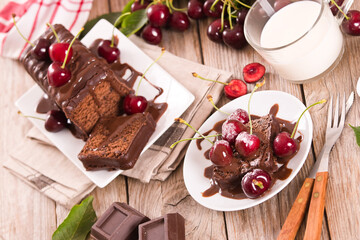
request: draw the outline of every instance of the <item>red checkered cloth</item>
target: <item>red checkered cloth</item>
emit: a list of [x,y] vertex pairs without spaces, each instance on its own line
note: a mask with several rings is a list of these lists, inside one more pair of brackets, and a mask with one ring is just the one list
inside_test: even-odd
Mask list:
[[11,1],[2,9],[0,11],[0,56],[11,58],[18,59],[27,46],[29,44],[23,40],[15,28],[12,19],[12,13],[16,14],[16,19],[17,25],[21,32],[30,42],[34,42],[47,28],[46,23],[52,23],[50,24],[61,23],[75,35],[87,21],[93,0],[30,0],[24,1]]

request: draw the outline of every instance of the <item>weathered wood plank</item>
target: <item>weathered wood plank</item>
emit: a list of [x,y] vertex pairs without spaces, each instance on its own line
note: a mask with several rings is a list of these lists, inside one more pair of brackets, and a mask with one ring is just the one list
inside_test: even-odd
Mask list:
[[[30,187],[21,180],[15,177],[3,168],[0,168],[0,238],[7,239],[50,239],[52,233],[56,227],[55,214],[55,205],[53,201]],[[0,97],[0,107],[1,111],[0,118],[0,140],[0,165],[9,158],[9,153],[18,145],[32,125],[27,119],[18,115],[14,103],[29,88],[34,85],[33,81],[20,64],[14,60],[8,59],[0,58],[0,64],[1,68],[0,75],[0,83],[2,90]]]

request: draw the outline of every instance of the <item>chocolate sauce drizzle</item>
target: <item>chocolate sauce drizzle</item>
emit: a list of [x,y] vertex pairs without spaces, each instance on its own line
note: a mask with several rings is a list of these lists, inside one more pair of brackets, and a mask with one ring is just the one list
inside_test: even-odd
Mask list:
[[[205,197],[209,197],[219,193],[223,196],[234,199],[244,199],[246,197],[241,188],[241,179],[246,172],[256,168],[260,168],[266,171],[271,175],[272,181],[272,186],[278,180],[286,180],[290,175],[293,170],[287,167],[289,161],[295,154],[289,157],[281,158],[273,156],[272,149],[272,145],[270,150],[266,147],[267,152],[262,155],[258,154],[245,159],[239,156],[234,148],[234,157],[233,162],[228,166],[220,167],[212,165],[204,169],[204,176],[210,179],[211,186],[201,194]],[[285,131],[291,133],[295,127],[295,123],[290,122],[276,117],[279,109],[278,103],[271,107],[268,115],[263,117],[270,117],[276,127],[276,129],[268,144],[272,144],[274,138],[279,132]],[[226,119],[224,119],[214,124],[213,128],[202,134],[206,136],[213,131],[221,134],[222,126]],[[196,143],[199,150],[202,149],[201,144],[204,139],[197,139]],[[210,159],[209,154],[210,148],[204,152],[204,157],[209,160]],[[296,139],[299,144],[299,148],[302,140],[302,135]],[[252,120],[253,120],[262,118],[252,114]],[[263,133],[255,132],[253,133],[259,135]],[[269,161],[269,159],[274,159],[273,161]],[[218,139],[222,139],[219,135]]]
[[[73,57],[76,61],[73,61],[75,65],[71,70],[83,68],[83,71],[79,70],[78,75],[84,75],[80,80],[77,84],[72,83],[66,84],[59,89],[63,93],[57,95],[57,97],[61,96],[61,99],[56,99],[63,104],[70,96],[68,95],[78,91],[77,89],[83,88],[83,85],[87,83],[81,79],[90,79],[88,91],[93,96],[96,85],[90,83],[93,78],[100,78],[106,80],[106,76],[111,73],[107,71],[104,73],[95,73],[93,69],[99,67],[94,58],[88,58],[85,63],[84,60],[75,50]],[[128,87],[132,88],[137,78],[142,76],[143,74],[135,70],[133,67],[126,63],[121,63],[119,59],[110,65],[110,68],[118,78],[125,83]],[[167,102],[161,103],[155,103],[156,99],[163,94],[164,90],[160,87],[156,86],[144,77],[145,80],[148,81],[151,86],[158,90],[158,94],[152,100],[148,101],[148,105],[146,112],[150,113],[156,122],[159,120],[166,110],[168,106]],[[41,113],[46,113],[51,110],[60,110],[60,109],[54,100],[49,98],[47,94],[44,94],[37,105],[36,112]],[[101,59],[106,64],[106,60],[99,57],[97,50],[98,46],[102,39],[98,39],[89,47],[90,51]],[[94,76],[90,78],[85,76],[90,74]],[[125,78],[126,73],[130,73],[128,77]],[[116,86],[112,86],[110,87],[116,88]],[[72,90],[68,89],[70,86]],[[76,77],[71,79],[77,79]],[[122,112],[118,113],[122,115]]]

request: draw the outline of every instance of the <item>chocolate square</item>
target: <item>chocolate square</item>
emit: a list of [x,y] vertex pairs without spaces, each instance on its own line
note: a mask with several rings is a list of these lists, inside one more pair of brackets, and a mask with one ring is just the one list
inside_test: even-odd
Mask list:
[[145,222],[150,220],[150,219],[135,209],[131,207],[124,203],[114,202],[97,221],[93,226],[91,230],[91,234],[95,239],[100,240],[138,240],[138,225]]
[[170,213],[162,217],[154,219],[145,223],[139,225],[139,240],[185,240],[185,220],[180,214],[176,213]]

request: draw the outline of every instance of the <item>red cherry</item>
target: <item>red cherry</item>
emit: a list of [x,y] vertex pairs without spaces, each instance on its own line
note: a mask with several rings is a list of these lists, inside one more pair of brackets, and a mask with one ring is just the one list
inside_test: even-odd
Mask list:
[[235,147],[238,152],[241,156],[246,157],[250,156],[256,153],[260,146],[260,140],[256,135],[247,133],[248,132],[242,131],[236,138],[235,143]]
[[351,10],[349,11],[348,11],[347,15],[349,18],[349,20],[348,21],[345,17],[344,19],[341,26],[342,26],[342,30],[346,33],[350,35],[356,36],[360,36],[360,12],[356,10]]
[[244,24],[245,19],[247,14],[249,10],[247,8],[243,8],[238,12],[236,20],[237,25],[238,24]]
[[243,69],[243,71],[244,81],[248,83],[253,83],[259,81],[264,76],[266,68],[261,64],[259,63],[254,62],[256,63],[251,63],[246,65]]
[[[214,21],[208,26],[207,31],[207,35],[210,40],[214,42],[221,43],[223,42],[222,38],[221,23],[221,19],[217,19]],[[227,20],[225,20],[223,30],[229,28],[229,21]]]
[[125,113],[129,115],[136,113],[141,113],[145,111],[148,103],[145,97],[137,95],[131,94],[130,94],[125,97],[123,105]]
[[153,26],[150,24],[148,24],[143,30],[141,34],[142,38],[148,43],[155,45],[159,44],[161,42],[162,38],[162,33],[160,28]]
[[236,120],[227,120],[223,123],[222,128],[222,135],[223,139],[227,141],[231,144],[232,144],[236,141],[235,140],[239,133],[246,131],[246,127],[240,122]]
[[53,62],[48,68],[48,72],[47,74],[49,85],[55,87],[59,87],[67,83],[71,78],[71,73],[69,69],[65,67],[63,68],[62,69],[62,64],[58,62]]
[[298,151],[298,145],[296,140],[292,138],[288,132],[280,132],[275,138],[273,144],[273,149],[276,156],[281,157],[285,157],[290,156],[294,154]]
[[236,110],[228,116],[227,120],[236,120],[242,123],[243,124],[245,124],[249,122],[249,116],[247,112],[245,110],[241,109],[238,109]]
[[112,63],[116,61],[120,55],[120,50],[114,45],[115,46],[111,47],[111,41],[109,40],[102,40],[99,45],[98,48],[98,52],[99,56],[103,57],[108,63]]
[[[52,61],[55,62],[63,63],[68,49],[70,44],[68,43],[53,43],[49,48],[49,54]],[[69,62],[72,56],[73,52],[72,48],[71,47],[67,58],[66,64]]]
[[188,16],[183,12],[177,11],[175,11],[171,14],[169,22],[171,28],[174,29],[178,31],[183,31],[187,30],[190,26],[190,22]]
[[32,51],[32,54],[39,60],[45,60],[49,59],[49,49],[50,45],[51,45],[49,41],[43,38],[40,38],[36,44]]
[[232,79],[229,83],[229,84],[224,87],[224,91],[226,96],[230,99],[234,99],[244,95],[247,93],[247,85],[242,81],[238,79]]
[[187,13],[189,17],[196,20],[199,19],[203,18],[205,16],[203,12],[203,2],[200,0],[190,0],[188,4],[188,9]]
[[217,18],[221,17],[222,10],[224,5],[222,1],[217,1],[219,2],[215,4],[213,12],[211,9],[212,6],[215,1],[216,0],[206,0],[203,6],[203,12],[206,16],[210,17]]
[[225,44],[235,49],[240,49],[246,46],[247,45],[247,41],[244,34],[243,25],[239,24],[237,24],[231,29],[229,28],[224,30],[222,34],[222,38]]
[[274,4],[274,8],[275,12],[279,11],[282,8],[290,4],[291,3],[293,2],[290,0],[275,0]]
[[170,16],[170,14],[169,10],[167,6],[160,3],[159,3],[149,7],[146,12],[148,18],[150,23],[154,26],[156,27],[160,27],[165,26]]
[[263,194],[264,192],[270,188],[272,180],[271,181],[271,176],[265,171],[261,169],[253,169],[253,170],[246,173],[242,179],[241,183],[242,189],[245,195],[249,198],[256,198]]
[[141,4],[141,0],[137,1],[135,1],[131,6],[131,12],[134,12],[141,9],[146,9],[146,8],[149,4],[149,2],[145,1],[144,0],[143,4]]
[[45,123],[45,129],[50,132],[58,132],[66,127],[67,123],[67,119],[65,115],[62,111],[56,110],[52,110],[48,112],[47,115]]
[[[338,9],[336,6],[336,5],[335,6],[331,0],[329,3],[329,5],[331,10],[334,16],[338,13],[339,10]],[[337,5],[341,7],[344,1],[345,0],[335,0],[335,1]]]
[[209,155],[210,159],[214,165],[221,166],[225,166],[230,165],[232,160],[233,156],[232,150],[230,146],[230,143],[225,140],[219,140],[217,141],[216,141],[210,150]]

